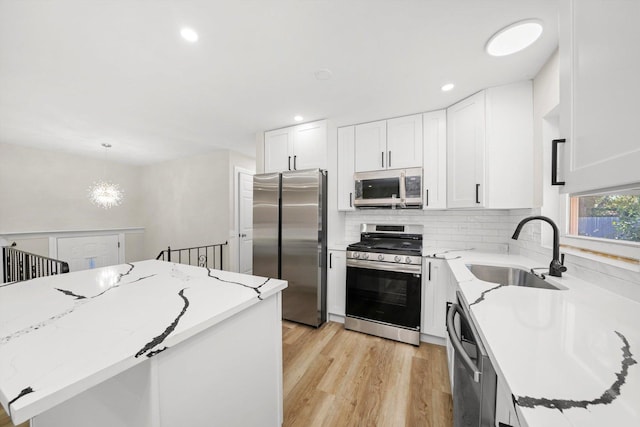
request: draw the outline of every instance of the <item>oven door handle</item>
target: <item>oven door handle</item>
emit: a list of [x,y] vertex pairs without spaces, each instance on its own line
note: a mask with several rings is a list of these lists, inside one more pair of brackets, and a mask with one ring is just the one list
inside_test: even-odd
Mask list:
[[385,271],[405,273],[420,274],[422,273],[421,265],[415,264],[406,264],[382,262],[369,261],[365,260],[347,259],[347,268],[351,267],[354,268],[364,269]]
[[451,305],[447,314],[447,319],[446,323],[448,335],[456,353],[460,354],[461,359],[473,376],[473,379],[476,383],[480,381],[481,372],[471,358],[466,352],[463,347],[460,339],[455,331],[454,318],[455,314],[458,314],[468,322],[459,304],[451,304]]

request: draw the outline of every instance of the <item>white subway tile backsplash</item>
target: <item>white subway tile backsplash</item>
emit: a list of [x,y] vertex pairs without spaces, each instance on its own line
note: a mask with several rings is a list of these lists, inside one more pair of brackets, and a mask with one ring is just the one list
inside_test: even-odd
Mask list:
[[[357,242],[360,238],[360,223],[400,224],[419,224],[424,226],[425,247],[457,249],[471,249],[482,251],[505,253],[518,253],[540,262],[541,266],[549,265],[552,253],[550,249],[541,246],[542,227],[549,227],[538,220],[528,223],[522,228],[518,241],[510,239],[518,223],[525,217],[540,214],[540,209],[495,210],[459,210],[437,211],[407,210],[385,210],[371,209],[346,213],[345,221],[344,240],[348,242]],[[582,257],[567,255],[565,261],[570,274],[627,297],[640,301],[640,273]]]

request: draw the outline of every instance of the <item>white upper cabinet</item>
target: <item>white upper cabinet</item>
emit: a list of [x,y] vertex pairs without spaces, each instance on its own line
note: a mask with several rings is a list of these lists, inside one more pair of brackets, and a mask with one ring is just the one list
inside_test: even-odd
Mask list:
[[640,143],[638,139],[640,132],[640,86],[637,82],[640,71],[640,59],[638,43],[640,39],[640,27],[637,22],[640,12],[640,1],[626,0],[562,0],[560,10],[560,100],[561,106],[560,121],[562,136],[566,141],[564,148],[564,169],[561,174],[566,184],[561,188],[561,192],[574,193],[627,185],[640,182]]
[[395,118],[387,120],[387,143],[386,148],[387,154],[386,165],[387,169],[391,169],[415,167],[421,167],[423,159],[423,123],[422,114]]
[[482,207],[484,203],[484,166],[485,122],[485,95],[484,91],[463,100],[447,109],[447,162],[448,180],[447,184],[448,200],[448,207],[456,208],[463,207]]
[[424,209],[443,209],[447,207],[447,199],[446,184],[447,180],[446,165],[446,152],[447,148],[446,131],[446,110],[435,111],[423,114],[423,139],[424,143],[423,150],[423,177],[424,181],[423,188],[423,205]]
[[355,126],[356,172],[414,167],[422,166],[423,143],[422,126],[422,114],[408,116],[362,124]]
[[450,107],[447,111],[447,177],[448,207],[457,208],[480,207],[498,209],[533,208],[533,114],[532,81],[526,81],[492,88],[476,94]]
[[264,155],[265,173],[285,171],[290,169],[292,145],[292,132],[291,128],[284,128],[286,129],[281,129],[265,132],[264,147]]
[[355,126],[355,171],[357,172],[386,169],[386,120],[362,124]]
[[353,203],[353,199],[355,192],[354,184],[355,160],[355,126],[349,126],[338,128],[337,153],[337,166],[338,170],[337,174],[338,210],[343,211],[350,211],[355,210]]
[[264,173],[317,168],[326,168],[327,148],[327,122],[324,120],[316,122],[308,123],[282,129],[265,132],[264,149]]

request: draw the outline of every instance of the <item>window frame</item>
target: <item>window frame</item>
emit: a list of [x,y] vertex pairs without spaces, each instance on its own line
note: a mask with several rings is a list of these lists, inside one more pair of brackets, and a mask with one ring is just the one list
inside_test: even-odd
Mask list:
[[[562,252],[572,255],[593,260],[638,272],[640,272],[640,242],[636,242],[621,240],[608,239],[570,234],[571,226],[571,197],[589,196],[603,193],[609,191],[613,192],[621,189],[604,189],[587,193],[573,194],[561,194],[561,199],[559,204],[560,214],[560,222],[559,226],[561,231],[560,244]],[[628,188],[637,188],[638,184]]]

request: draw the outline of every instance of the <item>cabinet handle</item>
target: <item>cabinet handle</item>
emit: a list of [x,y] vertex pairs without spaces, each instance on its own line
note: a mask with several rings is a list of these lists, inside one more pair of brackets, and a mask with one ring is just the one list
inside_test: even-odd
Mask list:
[[351,191],[349,194],[350,207],[353,207],[353,194]]
[[291,156],[289,156],[288,159],[288,169],[290,172],[291,168]]
[[428,280],[431,281],[431,262],[429,262],[428,273]]
[[381,167],[384,168],[384,152],[381,152]]
[[425,197],[426,201],[425,199],[425,205],[428,206],[429,206],[429,191],[430,190],[426,189]]
[[478,204],[480,203],[479,196],[479,192],[480,184],[476,184],[475,193],[476,200],[474,201]]
[[294,170],[297,170],[297,155],[294,155]]
[[391,167],[391,151],[388,151],[388,167]]
[[331,270],[332,266],[332,253],[330,253],[329,256],[329,267]]
[[551,179],[551,185],[565,185],[565,181],[557,181],[558,167],[558,151],[557,151],[559,143],[564,143],[567,141],[564,139],[556,139],[552,141],[552,148],[551,171],[552,174]]

